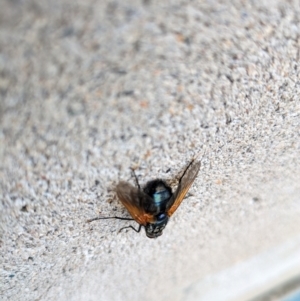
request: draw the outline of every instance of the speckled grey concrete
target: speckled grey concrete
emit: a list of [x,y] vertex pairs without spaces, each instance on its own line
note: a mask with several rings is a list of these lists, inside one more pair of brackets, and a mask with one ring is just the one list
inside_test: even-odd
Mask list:
[[[1,300],[184,300],[186,290],[196,281],[239,263],[296,237],[300,227],[300,119],[299,82],[300,10],[298,1],[228,1],[88,1],[18,1],[1,0],[0,21],[0,195],[1,201],[0,290]],[[132,231],[117,233],[120,228],[131,223],[117,220],[100,221],[89,224],[85,221],[99,214],[129,216],[112,191],[119,179],[134,182],[130,175],[130,167],[135,167],[141,183],[157,177],[164,178],[176,188],[176,178],[190,159],[206,148],[201,170],[186,199],[173,216],[161,237],[153,240]]]

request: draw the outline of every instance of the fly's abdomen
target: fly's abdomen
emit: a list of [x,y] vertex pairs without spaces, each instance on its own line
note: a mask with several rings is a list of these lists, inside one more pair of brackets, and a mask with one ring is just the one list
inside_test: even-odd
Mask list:
[[155,180],[147,183],[147,184],[144,188],[144,193],[148,195],[151,199],[151,203],[152,204],[148,203],[147,211],[153,214],[158,214],[165,211],[166,207],[166,205],[168,201],[172,195],[172,191],[171,189],[164,181],[160,180]]
[[153,199],[155,204],[158,206],[162,205],[163,203],[169,199],[171,195],[170,195],[169,191],[165,190],[161,191],[159,191],[153,194]]

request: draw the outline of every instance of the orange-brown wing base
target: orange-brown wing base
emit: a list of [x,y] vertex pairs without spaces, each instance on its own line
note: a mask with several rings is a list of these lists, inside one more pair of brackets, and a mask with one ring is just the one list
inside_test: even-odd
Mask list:
[[170,217],[176,210],[179,206],[183,200],[186,194],[190,188],[196,178],[201,166],[201,161],[195,162],[197,163],[192,162],[188,168],[180,181],[176,191],[173,196],[170,202],[171,205],[168,207],[170,207],[167,211],[167,215]]
[[134,220],[141,225],[145,226],[148,223],[154,222],[154,216],[151,215],[145,212],[145,211],[140,205],[140,201],[139,203],[141,193],[139,190],[128,183],[122,181],[117,185],[116,190],[116,192],[118,197],[122,203],[126,208]]

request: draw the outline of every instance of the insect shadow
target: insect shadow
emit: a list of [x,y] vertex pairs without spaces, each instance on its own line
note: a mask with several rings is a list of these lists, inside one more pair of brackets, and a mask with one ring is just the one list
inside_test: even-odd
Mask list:
[[184,171],[179,180],[177,190],[173,194],[171,187],[164,181],[160,179],[156,179],[148,182],[142,189],[133,168],[132,173],[136,183],[136,187],[124,181],[119,182],[116,188],[116,193],[118,197],[130,214],[132,218],[127,218],[115,216],[111,217],[98,217],[90,219],[87,222],[104,219],[135,220],[139,225],[138,229],[136,229],[132,226],[127,226],[120,229],[119,232],[125,229],[130,228],[139,233],[141,229],[144,226],[147,237],[152,238],[156,238],[162,235],[162,231],[166,226],[169,219],[180,205],[197,176],[201,165],[201,161],[196,161],[193,159],[187,166]]

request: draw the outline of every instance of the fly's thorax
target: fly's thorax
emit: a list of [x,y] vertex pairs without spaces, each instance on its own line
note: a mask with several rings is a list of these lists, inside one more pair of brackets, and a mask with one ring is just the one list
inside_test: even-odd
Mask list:
[[168,216],[166,213],[161,213],[156,216],[156,220],[152,223],[149,223],[145,226],[146,234],[149,238],[155,238],[161,235],[162,235],[162,231],[163,231],[168,222],[169,217]]

